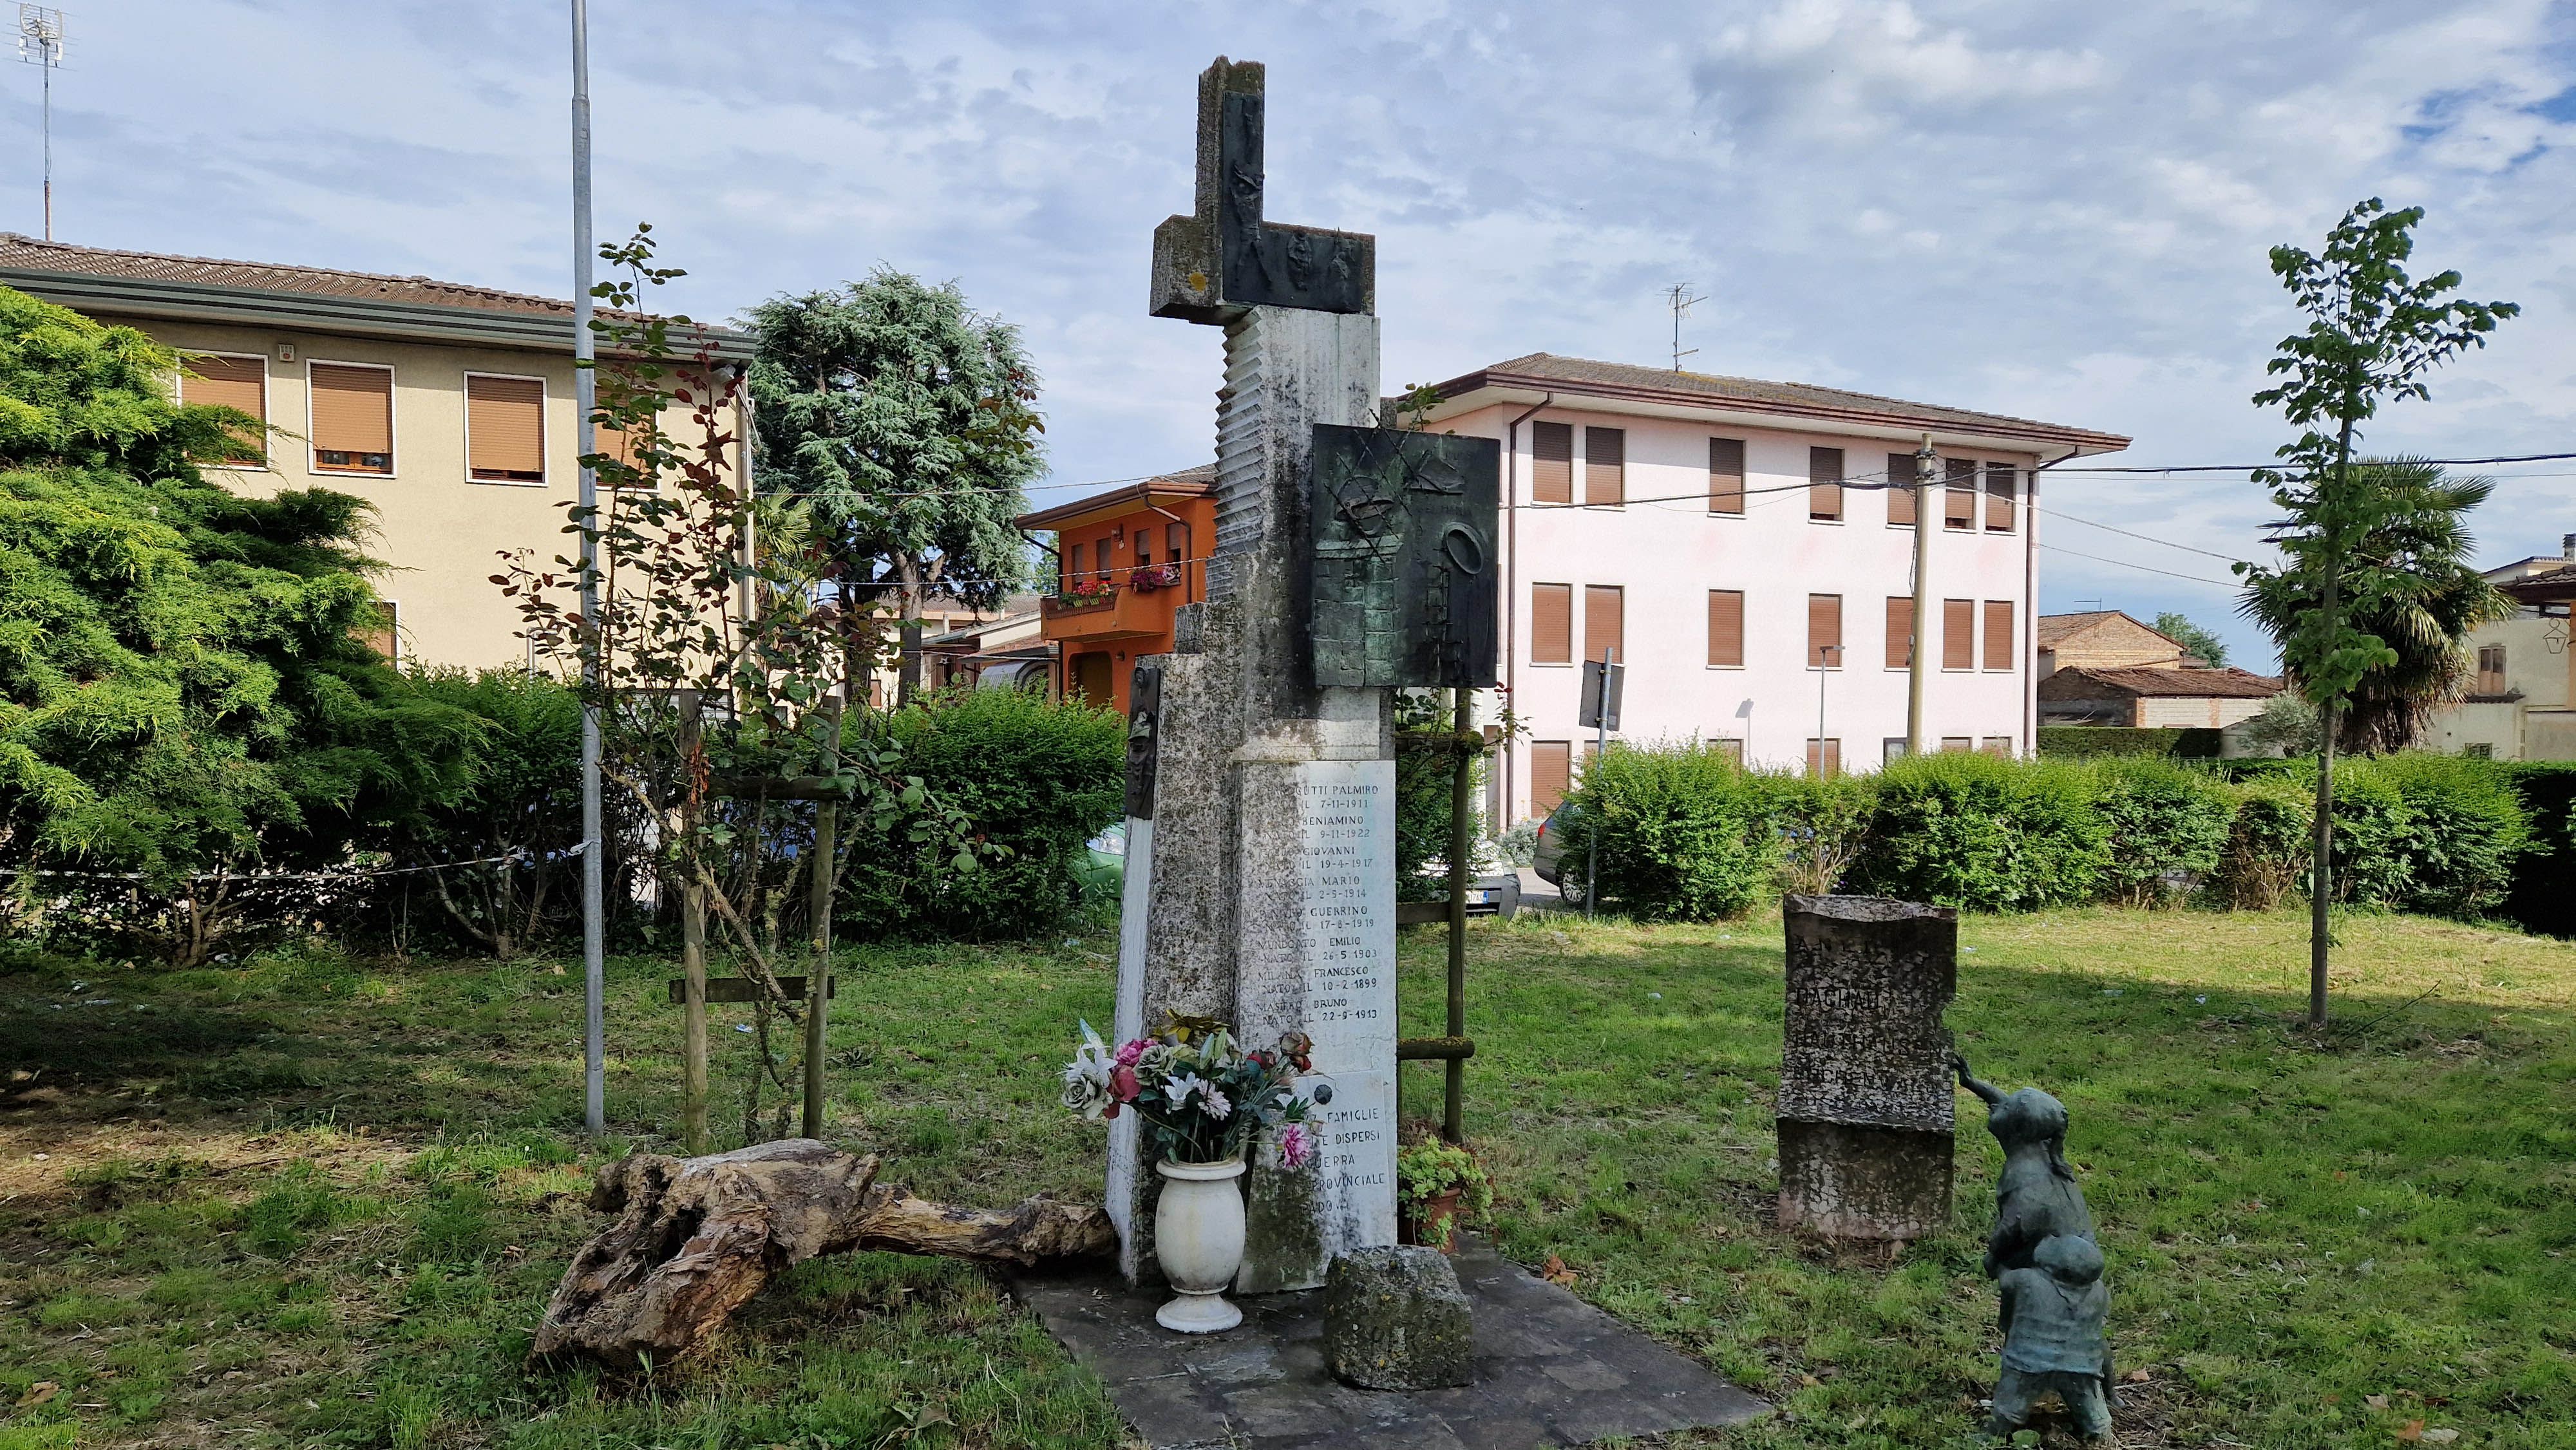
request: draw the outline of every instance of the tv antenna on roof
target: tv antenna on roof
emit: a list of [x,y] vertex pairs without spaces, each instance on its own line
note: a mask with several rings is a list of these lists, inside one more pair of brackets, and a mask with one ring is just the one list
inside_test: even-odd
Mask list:
[[1688,282],[1665,289],[1672,315],[1672,371],[1682,372],[1682,359],[1698,352],[1696,348],[1685,350],[1681,348],[1681,331],[1682,321],[1692,306],[1708,298],[1690,295]]
[[61,67],[64,48],[64,16],[62,10],[22,2],[18,7],[17,43],[21,61],[43,67],[43,228],[45,241],[53,241],[51,195],[50,132],[50,105],[51,73]]

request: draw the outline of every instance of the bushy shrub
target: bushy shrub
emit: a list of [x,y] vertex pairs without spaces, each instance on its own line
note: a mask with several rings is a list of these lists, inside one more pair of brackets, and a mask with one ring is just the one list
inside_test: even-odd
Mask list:
[[1442,705],[1439,691],[1399,692],[1395,717],[1399,732],[1396,765],[1395,842],[1397,897],[1406,900],[1446,899],[1446,875],[1423,873],[1426,863],[1447,858],[1451,844],[1455,757],[1448,748],[1452,716]]
[[2093,775],[2084,766],[2050,761],[2016,762],[1976,753],[1954,752],[1900,759],[1881,772],[1868,846],[1854,875],[1872,891],[1912,900],[1989,911],[2026,910],[2087,900],[2098,890],[2106,857],[2106,823],[2093,804]]
[[2151,728],[2104,726],[2042,726],[2038,732],[2038,750],[2043,757],[2085,758],[2111,756],[2117,757],[2216,758],[2221,752],[2221,731],[2205,728]]
[[2510,891],[2514,866],[2531,844],[2530,822],[2506,770],[2490,761],[2410,751],[2360,762],[2357,774],[2387,783],[2406,805],[2411,820],[2402,846],[2409,865],[2403,891],[2374,903],[2412,912],[2475,919],[2495,915]]
[[1006,848],[1004,855],[970,871],[955,870],[941,847],[912,839],[913,817],[900,815],[880,832],[864,821],[851,830],[835,929],[862,934],[992,940],[1027,936],[1059,921],[1079,900],[1072,864],[1090,839],[1122,815],[1125,726],[1118,713],[1071,702],[1053,702],[1017,689],[973,689],[939,695],[892,713],[854,721],[849,729],[872,731],[900,752],[897,774],[920,777],[926,790],[964,811],[978,840]]
[[1568,819],[1565,847],[1568,863],[1580,863],[1597,838],[1599,896],[1644,919],[1705,921],[1740,916],[1771,889],[1778,849],[1771,817],[1772,793],[1764,782],[1714,746],[1695,743],[1644,748],[1616,745],[1588,765],[1570,799],[1581,808]]
[[2208,772],[2150,758],[2105,759],[2094,766],[2099,789],[2094,803],[2107,829],[2108,852],[2101,869],[2102,892],[2108,899],[2130,906],[2168,905],[2187,897],[2217,869],[2228,842],[2237,804],[2226,785]]
[[2310,859],[2313,793],[2295,780],[2268,772],[2234,786],[2236,805],[2219,869],[2211,887],[2219,902],[2238,909],[2272,911],[2301,886]]
[[2576,937],[2576,763],[2532,762],[2503,766],[2530,823],[2530,845],[2517,862],[2501,914],[2529,931]]
[[1864,849],[1876,803],[1875,777],[1841,775],[1824,777],[1796,776],[1767,777],[1773,798],[1780,852],[1778,873],[1781,889],[1792,894],[1820,895],[1833,893]]

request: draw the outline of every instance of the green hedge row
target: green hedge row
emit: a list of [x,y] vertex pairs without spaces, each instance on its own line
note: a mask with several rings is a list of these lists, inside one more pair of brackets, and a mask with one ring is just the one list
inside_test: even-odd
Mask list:
[[2039,753],[2044,757],[2091,758],[2105,756],[2216,759],[2221,753],[2221,731],[2207,728],[2149,728],[2097,726],[2041,726],[2038,731]]
[[[2095,902],[2158,906],[2192,900],[2268,909],[2301,889],[2312,817],[2313,765],[2273,761],[2237,780],[2210,768],[2151,758],[2016,761],[1960,752],[1902,760],[1875,775],[1823,781],[1738,767],[1715,750],[1696,746],[1616,747],[1586,770],[1565,823],[1567,850],[1580,854],[1599,832],[1601,898],[1641,918],[1703,920],[1735,916],[1777,890],[1868,892],[1991,912]],[[2565,911],[2534,875],[2573,859],[2567,816],[2576,770],[2522,775],[2508,765],[2447,756],[2403,755],[2347,762],[2338,768],[2337,895],[2351,904],[2472,919],[2512,914],[2535,929],[2550,929],[2519,906]]]

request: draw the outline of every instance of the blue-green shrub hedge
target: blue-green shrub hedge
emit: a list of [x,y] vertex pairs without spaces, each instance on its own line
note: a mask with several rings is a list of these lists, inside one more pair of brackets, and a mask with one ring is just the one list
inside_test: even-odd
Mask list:
[[1779,853],[1771,790],[1763,777],[1747,771],[1714,747],[1695,743],[1646,749],[1617,744],[1586,766],[1575,797],[1582,810],[1564,817],[1566,861],[1579,863],[1597,839],[1600,851],[1597,889],[1601,899],[1643,919],[1707,920],[1739,916],[1769,893]]
[[2052,761],[2018,762],[1967,751],[1897,760],[1877,776],[1877,803],[1856,875],[1872,892],[1942,905],[1991,911],[2025,910],[2090,900],[2099,891],[2107,858],[2108,824],[2096,806],[2098,774],[2087,766]]

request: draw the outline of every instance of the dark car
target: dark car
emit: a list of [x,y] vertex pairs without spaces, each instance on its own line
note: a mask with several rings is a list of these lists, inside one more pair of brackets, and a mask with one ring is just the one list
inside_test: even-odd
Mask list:
[[1570,801],[1558,805],[1542,823],[1537,834],[1532,865],[1541,879],[1559,890],[1560,896],[1568,905],[1579,907],[1585,903],[1586,889],[1582,861],[1576,860],[1571,874],[1563,872],[1565,829],[1580,816],[1579,808]]

